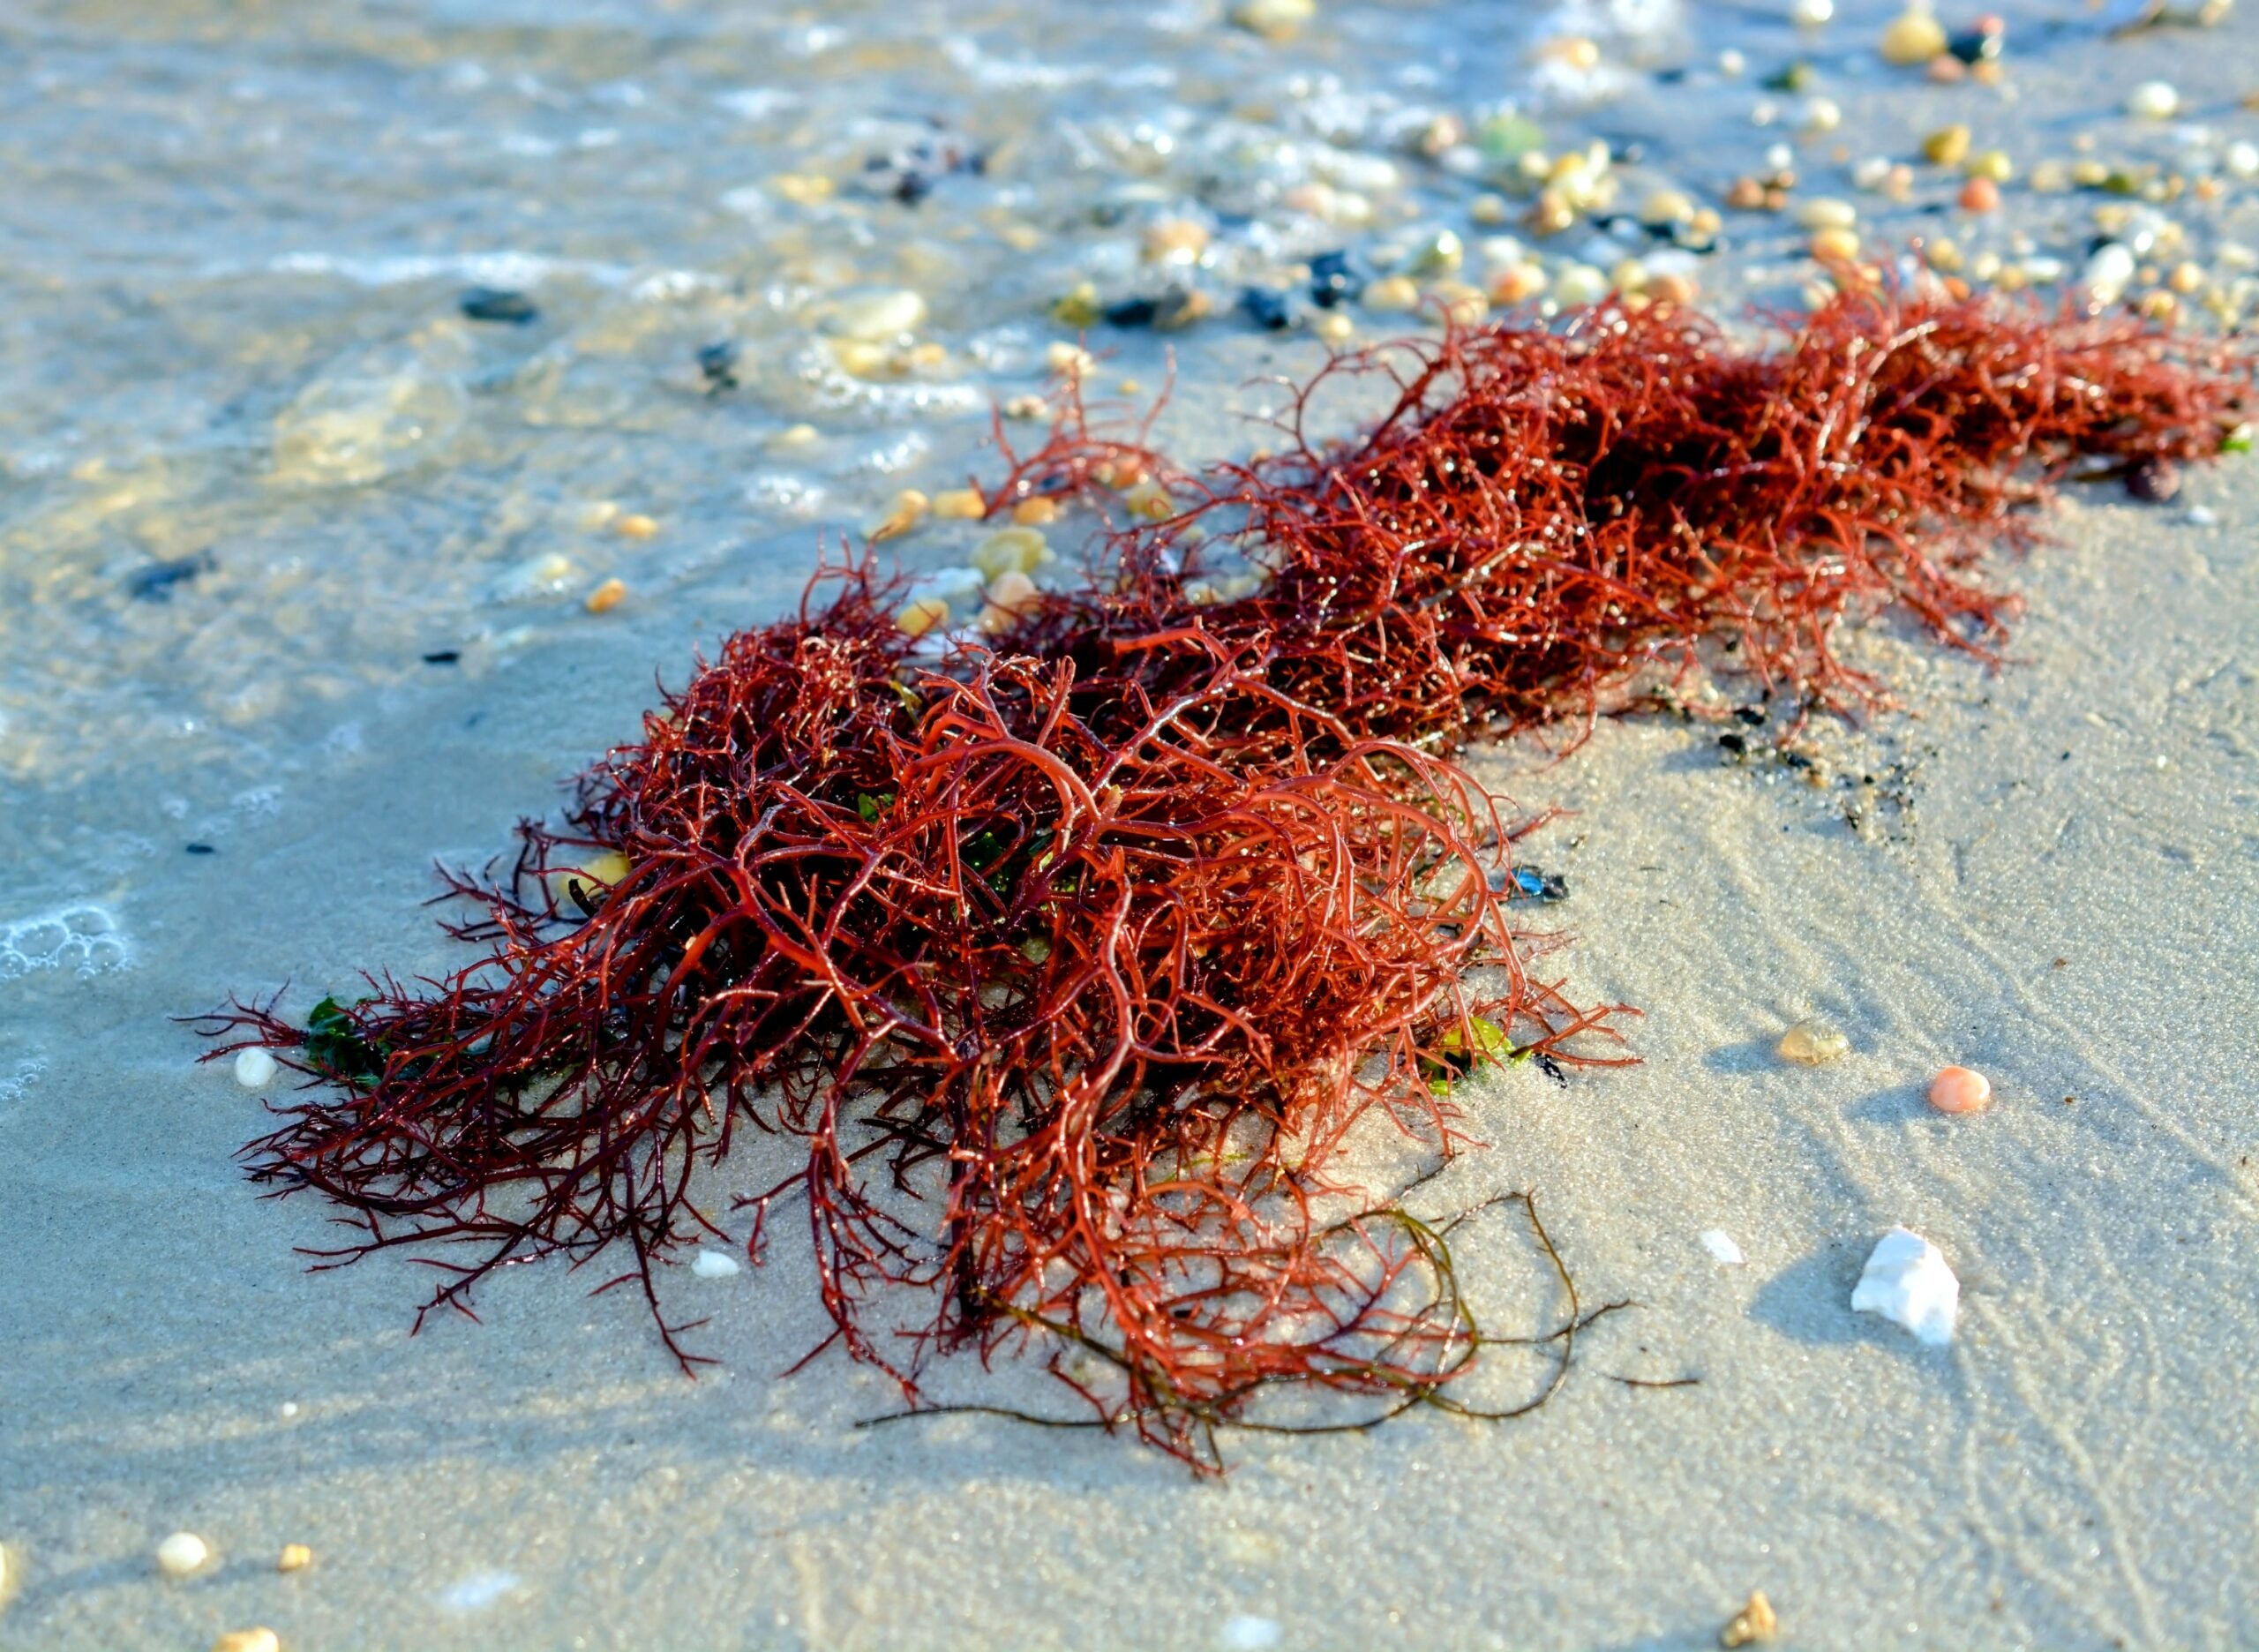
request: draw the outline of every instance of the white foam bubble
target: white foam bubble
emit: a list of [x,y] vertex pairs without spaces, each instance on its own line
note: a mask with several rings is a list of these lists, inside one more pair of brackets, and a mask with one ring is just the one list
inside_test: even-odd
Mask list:
[[82,980],[131,965],[131,943],[112,914],[99,905],[81,901],[0,923],[0,980],[11,980],[39,971],[67,969]]

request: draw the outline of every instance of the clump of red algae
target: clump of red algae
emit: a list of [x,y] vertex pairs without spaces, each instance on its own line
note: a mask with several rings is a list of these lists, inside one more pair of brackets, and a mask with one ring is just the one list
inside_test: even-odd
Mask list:
[[[1182,637],[1264,638],[1277,655],[1276,681],[1364,732],[1453,742],[1477,728],[1519,729],[1624,709],[1707,663],[1828,710],[1853,710],[1882,688],[1835,657],[1839,624],[1895,602],[1950,645],[1992,658],[2010,604],[1986,586],[1975,566],[1993,544],[2032,537],[2025,511],[2074,467],[2210,457],[2248,399],[2251,362],[2229,345],[2119,317],[2057,314],[1927,290],[1868,288],[1837,294],[1768,352],[1735,348],[1713,322],[1678,306],[1596,306],[1557,330],[1484,327],[1341,356],[1295,394],[1275,456],[1208,471],[1170,521],[1117,533],[1109,548],[1119,580],[1048,601],[1002,644],[1166,677]],[[1383,379],[1394,403],[1360,439],[1318,445],[1305,433],[1313,398],[1340,379]],[[1268,574],[1262,590],[1235,602],[1204,601],[1202,569],[1220,538]],[[1069,418],[1058,432],[1070,452],[1081,423]]]
[[[331,1263],[399,1243],[464,1243],[432,1302],[468,1310],[470,1287],[509,1261],[626,1244],[656,1318],[657,1262],[712,1223],[688,1203],[688,1176],[747,1126],[799,1139],[807,1163],[757,1202],[754,1252],[779,1197],[806,1212],[836,1340],[897,1377],[914,1407],[937,1352],[1032,1348],[1103,1427],[1124,1426],[1200,1468],[1261,1393],[1328,1388],[1372,1400],[1347,1427],[1449,1395],[1487,1339],[1460,1296],[1442,1231],[1365,1192],[1339,1165],[1352,1126],[1378,1111],[1434,1153],[1463,1145],[1448,1081],[1480,1055],[1598,1060],[1574,1035],[1613,1036],[1614,1007],[1580,1010],[1530,969],[1550,941],[1514,932],[1492,887],[1516,831],[1437,745],[1620,709],[1729,650],[1733,668],[1831,705],[1878,691],[1833,658],[1838,623],[1894,599],[1958,647],[1990,650],[2003,612],[1971,566],[2074,463],[2199,457],[2216,450],[2249,375],[2223,348],[2111,321],[1872,291],[1835,299],[1769,355],[1739,349],[1689,312],[1600,307],[1556,332],[1489,327],[1339,359],[1295,402],[1280,455],[1190,477],[1145,444],[1094,436],[1077,403],[987,500],[1162,481],[1184,507],[1112,536],[1099,589],[1048,599],[1009,635],[919,667],[867,562],[834,570],[829,604],[732,640],[643,730],[585,775],[562,830],[529,822],[507,887],[454,882],[486,914],[454,930],[484,954],[463,972],[322,1009],[311,1037],[261,1004],[222,1011],[208,1030],[278,1051],[318,1092],[249,1151],[255,1177],[327,1194],[364,1232]],[[1364,438],[1321,447],[1302,437],[1310,395],[1332,379],[1376,375],[1393,384],[1394,405]],[[1203,537],[1235,541],[1268,575],[1248,597],[1202,601]]]

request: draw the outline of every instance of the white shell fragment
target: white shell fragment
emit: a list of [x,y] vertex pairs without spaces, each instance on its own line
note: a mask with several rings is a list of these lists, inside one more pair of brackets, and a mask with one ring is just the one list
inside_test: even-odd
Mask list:
[[1957,1312],[1960,1283],[1940,1250],[1928,1241],[1902,1227],[1894,1227],[1876,1245],[1851,1295],[1850,1307],[1856,1311],[1874,1313],[1902,1325],[1926,1346],[1944,1346],[1953,1340]]
[[210,1550],[205,1540],[191,1532],[175,1532],[158,1545],[155,1556],[158,1566],[168,1577],[180,1578],[192,1574],[205,1566],[210,1557]]
[[274,1077],[279,1063],[265,1048],[247,1048],[236,1053],[233,1064],[234,1075],[237,1083],[247,1089],[257,1089],[266,1085]]
[[693,1259],[691,1265],[694,1275],[702,1279],[717,1279],[736,1276],[740,1271],[740,1265],[735,1258],[724,1252],[709,1249],[701,1249]]
[[1722,1229],[1713,1228],[1703,1232],[1700,1236],[1701,1243],[1711,1256],[1720,1264],[1726,1266],[1741,1266],[1745,1259],[1743,1251],[1732,1236]]

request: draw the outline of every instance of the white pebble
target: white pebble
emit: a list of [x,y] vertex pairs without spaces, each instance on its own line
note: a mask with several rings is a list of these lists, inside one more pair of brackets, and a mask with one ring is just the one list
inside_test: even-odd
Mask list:
[[1741,1266],[1745,1262],[1744,1253],[1735,1240],[1722,1229],[1715,1228],[1702,1232],[1700,1237],[1704,1247],[1717,1262],[1725,1266]]
[[2169,83],[2162,81],[2149,81],[2137,86],[2128,95],[2126,105],[2127,113],[2138,117],[2158,120],[2170,119],[2180,108],[2177,90]]
[[484,1570],[469,1573],[439,1594],[439,1605],[459,1614],[470,1614],[488,1609],[520,1588],[521,1580],[515,1573],[497,1570]]
[[248,1089],[258,1089],[266,1085],[274,1078],[279,1065],[270,1053],[259,1048],[246,1048],[236,1054],[233,1064],[234,1076],[238,1084]]
[[836,336],[865,342],[888,342],[915,329],[925,319],[927,311],[926,301],[916,291],[901,289],[847,297],[835,304],[825,319],[826,330]]
[[691,1265],[694,1275],[702,1279],[717,1279],[735,1276],[741,1272],[740,1265],[735,1258],[722,1251],[702,1248],[695,1254]]
[[1554,282],[1553,291],[1559,303],[1572,307],[1595,304],[1607,296],[1609,287],[1607,275],[1595,266],[1579,263],[1567,266],[1559,272]]
[[1280,1645],[1282,1636],[1281,1626],[1272,1619],[1249,1614],[1240,1614],[1229,1618],[1224,1626],[1220,1638],[1222,1646],[1233,1652],[1257,1652]]
[[1799,26],[1815,27],[1826,25],[1834,16],[1834,0],[1790,0],[1789,13],[1791,21]]
[[2185,513],[2185,520],[2190,525],[2199,527],[2210,527],[2218,525],[2219,518],[2216,511],[2203,506],[2190,506]]
[[2106,304],[2115,300],[2135,274],[2137,267],[2134,253],[2125,246],[2114,241],[2104,244],[2090,255],[2083,271],[2080,282],[2095,302]]
[[1841,124],[1842,117],[1839,103],[1825,96],[1812,96],[1804,101],[1800,109],[1800,124],[1804,131],[1818,133],[1835,131]]
[[1805,201],[1797,210],[1797,221],[1804,229],[1812,229],[1850,228],[1857,222],[1857,209],[1850,202],[1839,199],[1820,197]]
[[2223,165],[2229,175],[2242,181],[2259,177],[2259,146],[2248,141],[2238,140],[2228,145],[2223,153]]
[[1717,66],[1721,73],[1730,78],[1737,78],[1746,71],[1746,60],[1745,55],[1739,50],[1729,48],[1722,50],[1718,55]]
[[155,1558],[159,1567],[168,1577],[182,1578],[191,1574],[205,1566],[210,1558],[210,1548],[201,1537],[192,1533],[184,1531],[175,1533],[164,1539],[158,1546]]
[[1943,1346],[1953,1340],[1957,1314],[1959,1282],[1938,1247],[1903,1227],[1894,1227],[1874,1247],[1850,1302],[1854,1311],[1875,1313],[1904,1327],[1926,1346]]

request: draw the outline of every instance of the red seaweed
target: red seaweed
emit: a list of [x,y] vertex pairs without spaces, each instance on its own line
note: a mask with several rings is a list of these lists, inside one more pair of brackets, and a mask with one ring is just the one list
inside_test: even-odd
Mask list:
[[[1707,669],[1843,710],[1882,691],[1835,657],[1837,627],[1895,602],[1948,644],[1991,657],[2008,609],[1977,566],[2074,467],[2205,456],[2242,405],[2249,366],[2226,349],[2140,325],[1874,289],[1838,297],[1765,353],[1683,309],[1602,306],[1555,330],[1480,327],[1340,357],[1295,395],[1278,454],[1190,475],[1147,445],[1095,433],[1070,384],[1049,437],[982,493],[993,512],[1036,492],[1095,504],[1133,481],[1165,485],[1182,508],[1111,532],[1092,589],[1047,597],[1003,636],[921,665],[893,616],[903,594],[863,560],[823,570],[797,619],[739,635],[582,781],[560,826],[527,821],[507,878],[449,881],[482,914],[450,931],[480,952],[461,972],[322,1005],[309,1029],[241,1003],[206,1020],[226,1050],[262,1044],[309,1080],[247,1157],[255,1179],[326,1195],[359,1231],[325,1265],[404,1243],[444,1272],[430,1307],[459,1308],[496,1267],[554,1252],[581,1263],[616,1244],[685,1370],[697,1361],[662,1312],[657,1268],[672,1249],[718,1227],[689,1203],[690,1175],[750,1128],[797,1141],[801,1167],[753,1204],[756,1259],[783,1199],[807,1219],[835,1342],[894,1376],[916,1411],[937,1355],[1027,1350],[1085,1404],[1082,1424],[1127,1428],[1199,1468],[1217,1467],[1220,1426],[1358,1427],[1418,1403],[1481,1415],[1451,1393],[1488,1338],[1461,1297],[1445,1235],[1341,1168],[1362,1122],[1387,1120],[1433,1159],[1467,1144],[1452,1080],[1484,1060],[1608,1061],[1620,1006],[1579,1008],[1534,967],[1557,939],[1518,931],[1500,895],[1518,826],[1445,754],[1477,732],[1590,722]],[[1315,395],[1376,379],[1392,402],[1362,437],[1322,444],[1305,434]],[[1295,1423],[1250,1409],[1264,1393],[1316,1390],[1364,1397],[1347,1421]],[[1262,570],[1257,589],[1215,597],[1219,542]],[[1582,1314],[1564,1268],[1563,1362]]]

